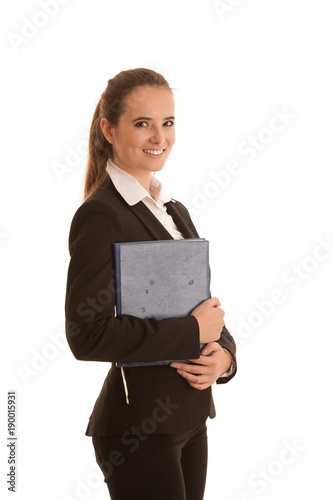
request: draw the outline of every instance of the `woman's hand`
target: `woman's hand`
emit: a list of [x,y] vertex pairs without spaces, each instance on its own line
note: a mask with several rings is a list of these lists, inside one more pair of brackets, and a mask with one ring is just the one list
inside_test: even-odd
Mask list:
[[[230,368],[232,361],[231,355],[227,352],[216,342],[210,342],[204,347],[203,352],[207,355],[200,355],[200,358],[196,359],[190,359],[191,362],[199,363],[199,365],[194,365],[185,363],[173,362],[170,366],[177,369],[177,373],[187,380],[190,386],[196,389],[201,390],[205,389],[215,383],[218,378]],[[210,356],[206,354],[212,353]]]
[[222,330],[224,325],[224,311],[220,308],[221,304],[219,300],[215,297],[204,301],[197,307],[193,310],[191,314],[197,319],[199,326],[200,339],[200,343],[207,343],[215,341],[219,339]]

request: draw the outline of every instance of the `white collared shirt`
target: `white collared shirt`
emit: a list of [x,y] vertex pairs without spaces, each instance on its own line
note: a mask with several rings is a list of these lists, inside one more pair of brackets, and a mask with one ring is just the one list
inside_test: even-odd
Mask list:
[[151,175],[150,189],[152,194],[151,196],[142,185],[131,175],[116,165],[110,160],[108,160],[106,170],[117,190],[130,206],[134,205],[141,201],[146,205],[166,229],[174,239],[184,239],[183,235],[178,229],[171,215],[167,211],[164,203],[171,201],[171,199],[161,182],[153,175]]
[[[184,239],[183,235],[178,229],[171,215],[167,213],[164,203],[172,201],[161,182],[153,175],[151,175],[150,189],[152,194],[151,196],[146,190],[133,176],[116,165],[110,158],[107,163],[106,169],[116,189],[131,207],[141,201],[146,205],[161,223],[174,239]],[[224,377],[230,375],[233,371],[233,362],[230,369],[219,377]]]

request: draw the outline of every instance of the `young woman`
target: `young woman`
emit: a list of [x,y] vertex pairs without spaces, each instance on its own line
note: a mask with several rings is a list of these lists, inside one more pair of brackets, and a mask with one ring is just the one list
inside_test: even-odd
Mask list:
[[[115,276],[113,243],[188,238],[199,238],[186,207],[169,197],[163,186],[153,174],[162,169],[172,149],[175,139],[174,96],[163,76],[149,69],[139,68],[121,72],[110,80],[98,103],[91,126],[84,201],[73,217],[69,238],[70,261],[65,304],[67,340],[74,355],[78,360],[103,361],[112,364],[91,415],[85,435],[92,436],[97,462],[102,469],[112,500],[149,500],[202,500],[205,487],[207,459],[206,419],[216,417],[211,388],[212,384],[228,382],[236,373],[235,342],[224,325],[224,313],[217,298],[206,300],[185,317],[159,320],[138,318],[128,315],[115,315]],[[189,359],[197,364],[179,363],[168,365],[118,368],[116,362],[131,363],[164,359]],[[205,351],[200,354],[200,343],[206,343]]]

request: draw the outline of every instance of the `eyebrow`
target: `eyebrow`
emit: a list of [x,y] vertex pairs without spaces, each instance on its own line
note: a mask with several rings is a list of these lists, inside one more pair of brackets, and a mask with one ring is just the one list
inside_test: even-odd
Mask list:
[[[152,119],[148,117],[139,117],[131,121],[134,122],[140,120],[144,120],[151,121]],[[175,120],[175,117],[174,116],[171,116],[164,118],[164,120],[168,120],[172,119]]]

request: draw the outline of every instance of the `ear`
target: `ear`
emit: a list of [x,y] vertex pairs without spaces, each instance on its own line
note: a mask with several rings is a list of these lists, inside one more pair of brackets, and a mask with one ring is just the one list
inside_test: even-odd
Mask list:
[[109,123],[106,118],[102,118],[100,122],[101,129],[104,136],[109,143],[112,144],[114,143],[114,130]]

